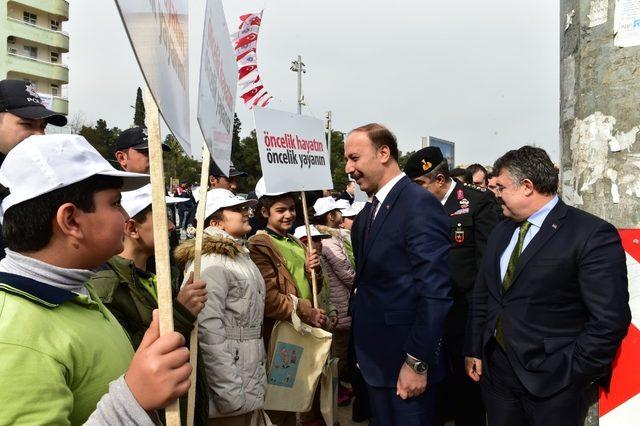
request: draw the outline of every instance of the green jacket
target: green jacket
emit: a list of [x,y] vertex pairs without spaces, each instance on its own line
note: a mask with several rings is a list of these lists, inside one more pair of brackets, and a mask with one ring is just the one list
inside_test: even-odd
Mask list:
[[134,353],[125,332],[114,317],[104,306],[88,285],[90,296],[80,295],[16,275],[4,273],[0,275],[0,392],[0,424],[49,424],[54,425],[83,424],[94,410],[101,397],[108,392],[109,383],[122,375],[127,369]]
[[[107,268],[96,273],[89,282],[104,304],[118,320],[129,336],[134,348],[138,347],[152,320],[152,311],[158,307],[156,296],[145,287],[143,280],[155,280],[155,276],[136,267],[131,260],[125,259],[119,256],[115,256],[107,262]],[[187,308],[175,299],[178,292],[180,283],[172,280],[174,298],[173,302],[174,316],[174,329],[182,334],[188,343],[196,319]],[[198,355],[198,364],[196,382],[196,397],[195,424],[206,423],[208,416],[208,400],[206,376],[203,369],[200,355]],[[180,401],[183,418],[186,412],[186,395]]]

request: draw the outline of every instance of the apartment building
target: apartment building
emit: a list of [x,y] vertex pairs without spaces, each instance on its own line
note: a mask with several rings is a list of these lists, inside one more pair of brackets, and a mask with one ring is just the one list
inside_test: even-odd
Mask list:
[[46,105],[51,109],[59,113],[68,114],[68,101],[66,95],[66,85],[69,81],[69,69],[63,62],[63,54],[69,52],[69,36],[63,29],[63,23],[69,19],[69,3],[65,0],[0,0],[0,79],[8,78],[28,80],[34,86]]

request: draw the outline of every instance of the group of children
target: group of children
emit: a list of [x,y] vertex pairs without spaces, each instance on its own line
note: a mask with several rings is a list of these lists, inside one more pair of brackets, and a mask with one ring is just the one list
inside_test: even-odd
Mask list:
[[[349,207],[335,205],[334,199],[320,199],[314,206],[317,228],[312,231],[315,249],[310,250],[291,233],[296,217],[296,193],[266,193],[262,179],[255,190],[259,201],[245,200],[224,189],[213,189],[207,194],[201,280],[193,281],[194,242],[186,241],[175,251],[174,320],[176,331],[159,337],[156,278],[147,265],[155,250],[149,176],[115,170],[83,137],[74,135],[49,135],[28,137],[9,152],[0,169],[2,225],[7,257],[0,262],[0,374],[2,378],[0,423],[79,424],[159,424],[163,408],[189,389],[188,337],[197,318],[199,325],[199,364],[197,373],[196,423],[220,425],[258,425],[267,423],[263,408],[266,385],[266,348],[274,322],[290,319],[293,307],[290,293],[299,298],[298,314],[305,323],[335,331],[335,355],[345,360],[349,323],[346,306],[354,275],[348,235],[337,228],[344,222],[339,211],[355,216]],[[266,219],[267,227],[248,240],[250,210]],[[314,308],[310,274],[315,274],[321,291],[329,298],[322,308]],[[269,413],[275,424],[292,424],[296,417],[290,413]],[[307,416],[307,424],[321,424],[313,413]],[[169,198],[167,204],[182,201]]]

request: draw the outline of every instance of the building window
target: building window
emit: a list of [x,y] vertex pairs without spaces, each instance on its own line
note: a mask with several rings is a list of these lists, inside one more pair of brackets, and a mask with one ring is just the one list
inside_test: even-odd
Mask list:
[[56,97],[59,96],[59,85],[55,84],[51,84],[51,95]]
[[25,55],[31,58],[36,59],[37,59],[37,47],[24,45],[24,49]]
[[59,53],[57,52],[50,52],[50,59],[52,63],[58,63],[59,61]]
[[25,11],[23,14],[23,21],[27,23],[32,25],[36,25],[37,19],[37,15],[32,13],[28,12]]
[[50,27],[51,30],[58,31],[60,30],[60,22],[57,20],[51,20]]

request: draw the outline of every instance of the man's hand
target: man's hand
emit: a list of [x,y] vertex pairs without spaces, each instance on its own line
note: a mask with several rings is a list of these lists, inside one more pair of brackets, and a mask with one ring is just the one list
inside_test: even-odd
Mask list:
[[146,412],[165,407],[178,398],[188,392],[190,385],[189,377],[192,369],[189,363],[189,351],[184,345],[186,340],[179,332],[172,332],[160,337],[159,324],[159,311],[154,309],[152,323],[143,338],[125,375],[125,381],[137,401]]
[[418,396],[426,390],[427,384],[427,375],[421,375],[416,373],[410,366],[405,363],[404,362],[400,371],[397,383],[397,394],[401,399],[406,399]]
[[201,280],[195,281],[193,279],[193,272],[191,272],[188,280],[181,288],[177,296],[177,300],[195,316],[197,317],[200,312],[204,307],[207,297],[206,282]]
[[305,261],[305,268],[309,274],[313,273],[315,269],[319,266],[320,266],[320,258],[317,252],[314,248],[310,248],[312,249],[307,252],[307,255]]
[[327,317],[325,311],[321,309],[313,308],[311,310],[310,320],[309,324],[315,327],[323,327],[324,325],[327,321]]
[[482,373],[482,360],[472,357],[465,357],[465,370],[467,374],[470,378],[476,382],[480,380]]

